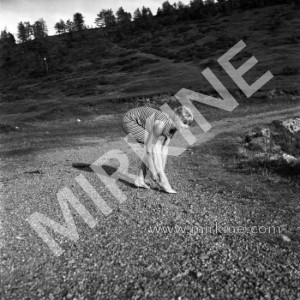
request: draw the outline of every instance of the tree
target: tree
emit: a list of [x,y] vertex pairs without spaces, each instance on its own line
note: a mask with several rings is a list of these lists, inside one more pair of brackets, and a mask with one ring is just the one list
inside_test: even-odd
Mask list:
[[149,29],[153,24],[153,15],[150,9],[143,6],[141,12],[141,26],[145,29]]
[[189,8],[191,18],[193,19],[197,19],[202,18],[205,14],[205,9],[204,5],[203,0],[192,0],[190,3],[190,10]]
[[148,29],[153,26],[153,15],[150,9],[143,6],[141,10],[138,7],[134,13],[134,17],[133,17],[135,25],[139,28]]
[[26,21],[28,22],[24,22],[25,29],[26,31],[27,39],[30,40],[31,40],[31,39],[34,35],[33,26],[29,23],[31,22]]
[[73,31],[74,31],[74,26],[75,28],[74,22],[72,22],[69,18],[66,22],[66,29],[69,33]]
[[139,8],[137,8],[134,12],[133,18],[135,22],[136,20],[137,22],[141,20],[142,14]]
[[73,19],[74,27],[75,31],[80,31],[84,29],[85,27],[84,22],[83,18],[84,19],[83,15],[80,13],[76,13],[73,15]]
[[290,1],[293,6],[293,7],[297,9],[300,8],[300,0],[292,0]]
[[55,24],[54,28],[56,29],[56,33],[61,34],[61,33],[65,33],[67,28],[67,27],[64,21],[61,19],[60,21]]
[[26,42],[28,40],[28,36],[27,33],[26,28],[23,22],[20,22],[18,25],[18,31],[17,36],[18,38],[21,43]]
[[0,39],[0,45],[3,46],[14,46],[16,43],[14,35],[7,31],[6,27],[2,32],[1,30]]
[[223,13],[227,12],[226,11],[226,0],[217,0],[218,10]]
[[97,14],[97,18],[95,20],[95,24],[99,27],[106,27],[108,28],[114,26],[116,23],[116,19],[112,10],[110,9],[107,10],[103,9]]
[[7,31],[6,27],[2,32],[1,30],[0,39],[0,64],[4,71],[6,72],[7,76],[11,77],[11,66],[13,63],[13,59],[16,55],[15,46],[16,42],[14,37],[11,33],[7,32]]
[[143,6],[142,9],[142,19],[145,20],[150,20],[153,16],[152,12],[151,12],[150,8],[147,8]]
[[[216,6],[214,2],[214,0],[206,0],[205,4],[205,8],[206,14],[211,15],[215,15],[217,11],[216,10]],[[231,6],[231,4],[232,0],[229,0],[226,2],[230,3],[230,8]]]
[[161,23],[164,25],[168,25],[173,24],[175,23],[177,18],[176,13],[176,8],[167,1],[166,1],[162,3],[162,8],[158,8],[157,12],[157,16],[160,20],[160,24]]
[[189,18],[189,6],[184,4],[180,1],[179,1],[177,5],[177,12],[179,20],[188,20]]
[[40,19],[33,24],[35,25],[32,25],[33,33],[35,39],[39,39],[43,38],[47,36],[48,30],[46,24],[46,22],[42,19]]
[[176,10],[169,2],[170,1],[165,1],[164,3],[163,1],[162,8],[162,16],[172,16],[174,15]]
[[116,19],[117,23],[125,24],[131,22],[131,17],[132,19],[131,13],[125,12],[123,8],[121,6],[116,13],[117,18]]
[[131,24],[131,20],[132,18],[131,13],[125,12],[123,8],[121,6],[116,13],[116,21],[118,25],[120,25],[121,30],[123,31],[127,31],[129,28]]

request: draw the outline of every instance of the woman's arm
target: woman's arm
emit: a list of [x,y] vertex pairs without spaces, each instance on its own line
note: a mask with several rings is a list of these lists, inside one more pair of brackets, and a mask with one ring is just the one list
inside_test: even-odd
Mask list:
[[167,155],[167,151],[163,157],[162,153],[163,149],[167,150],[169,145],[170,139],[162,137],[162,133],[164,129],[164,123],[160,121],[156,121],[157,123],[153,126],[153,130],[150,134],[146,144],[147,157],[149,158],[149,168],[154,178],[158,183],[166,192],[171,193],[177,193],[170,185],[166,175],[164,171],[164,163],[165,165],[164,156],[166,160]]
[[165,170],[166,163],[168,154],[168,149],[171,139],[169,136],[168,138],[166,138],[162,146],[162,160],[163,170]]
[[153,129],[151,130],[148,138],[145,144],[148,161],[148,162],[149,163],[145,162],[147,166],[152,174],[155,180],[158,180],[157,175],[161,176],[165,176],[164,175],[161,158],[161,152],[162,144],[160,138],[162,134],[164,127],[164,123],[160,121],[156,121],[153,125]]

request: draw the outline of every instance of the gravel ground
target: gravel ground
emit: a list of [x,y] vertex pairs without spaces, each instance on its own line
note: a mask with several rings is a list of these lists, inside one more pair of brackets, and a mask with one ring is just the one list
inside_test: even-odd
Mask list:
[[[228,189],[220,191],[208,174],[214,167],[220,176],[227,176],[218,157],[203,152],[203,142],[209,142],[213,148],[213,138],[223,132],[236,131],[258,122],[262,116],[257,115],[239,119],[228,119],[214,123],[213,130],[201,138],[202,144],[188,149],[178,158],[171,157],[168,162],[167,173],[178,194],[168,195],[155,189],[147,190],[136,189],[122,181],[117,184],[126,196],[127,200],[120,204],[93,172],[71,168],[74,162],[91,163],[110,150],[119,149],[127,153],[130,160],[130,172],[135,173],[139,161],[120,137],[113,140],[92,138],[78,139],[78,146],[71,148],[61,148],[49,151],[32,152],[22,156],[5,158],[1,207],[2,222],[1,251],[1,299],[192,299],[300,299],[300,258],[298,245],[285,236],[247,233],[232,234],[214,231],[216,223],[223,226],[257,226],[257,220],[264,220],[264,225],[282,225],[285,213],[278,211],[266,210],[258,199],[243,197]],[[98,223],[91,230],[72,209],[80,240],[73,242],[56,233],[49,231],[64,251],[59,257],[54,256],[47,246],[32,229],[26,219],[36,210],[63,225],[64,219],[55,194],[64,187],[69,187]],[[107,217],[103,216],[76,182],[75,177],[82,173],[114,211]],[[296,112],[285,110],[264,115],[263,122]],[[211,232],[203,233],[194,230],[211,226]],[[205,162],[203,168],[194,162]],[[117,165],[113,160],[112,166]]]

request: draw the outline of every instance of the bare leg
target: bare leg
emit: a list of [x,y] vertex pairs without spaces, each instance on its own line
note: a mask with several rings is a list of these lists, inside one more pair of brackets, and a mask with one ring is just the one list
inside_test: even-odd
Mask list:
[[[168,193],[176,193],[176,192],[171,186],[169,183],[165,173],[164,170],[165,165],[166,161],[166,157],[164,157],[165,152],[163,154],[163,150],[165,148],[169,148],[162,145],[163,144],[157,143],[154,148],[154,151],[156,159],[156,164],[159,168],[158,172],[160,179],[159,185]],[[167,151],[168,150],[164,150],[165,151]]]
[[138,176],[135,181],[135,185],[138,187],[142,187],[148,189],[151,187],[145,183],[145,179],[147,172],[147,168],[144,162],[142,162],[138,172]]

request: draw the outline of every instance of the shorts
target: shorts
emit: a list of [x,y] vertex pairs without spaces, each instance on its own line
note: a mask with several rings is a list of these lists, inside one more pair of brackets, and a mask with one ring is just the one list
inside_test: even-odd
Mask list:
[[139,125],[136,121],[131,119],[129,116],[125,115],[122,120],[122,127],[125,132],[125,133],[130,134],[134,137],[137,142],[140,143],[145,144],[145,142],[147,139],[149,135],[149,132],[143,127]]

